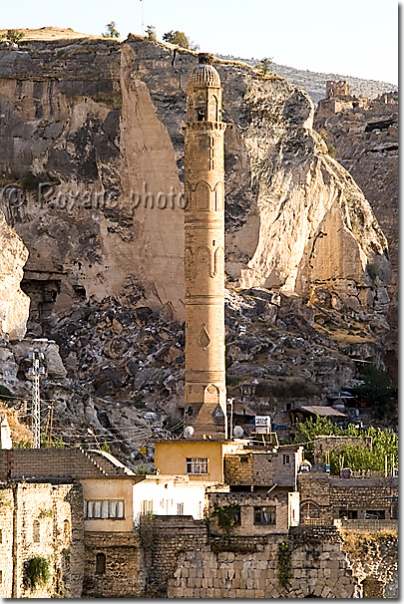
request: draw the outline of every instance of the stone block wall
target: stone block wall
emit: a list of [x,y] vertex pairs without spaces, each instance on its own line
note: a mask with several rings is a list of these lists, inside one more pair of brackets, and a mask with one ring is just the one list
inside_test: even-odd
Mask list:
[[202,551],[206,546],[208,535],[205,521],[195,520],[189,516],[155,516],[151,519],[143,518],[145,522],[140,528],[141,539],[145,553],[145,567],[147,574],[147,579],[145,585],[145,595],[155,597],[166,597],[168,580],[174,573],[177,568],[180,556],[186,552],[196,553]]
[[[140,543],[137,533],[86,533],[85,538],[85,548],[83,597],[92,598],[135,598],[140,596],[143,591],[145,579],[143,557],[140,547]],[[105,556],[105,570],[97,566],[97,558],[100,554]]]
[[[334,527],[317,527],[313,529],[302,529],[291,529],[289,537],[282,535],[269,535],[265,537],[228,537],[221,542],[222,547],[218,547],[218,541],[214,538],[201,548],[186,551],[178,558],[176,570],[168,581],[168,598],[248,598],[298,598],[314,596],[319,597],[352,598],[357,592],[357,580],[352,577],[348,569],[345,555],[341,552],[339,535]],[[279,546],[283,543],[288,545],[292,569],[285,588],[281,585],[282,572],[278,559]]]
[[364,519],[366,510],[384,510],[386,521],[390,518],[392,502],[391,496],[397,495],[398,489],[398,478],[391,477],[355,478],[345,479],[318,472],[309,472],[298,475],[301,509],[309,501],[319,507],[319,518],[332,524],[334,518],[339,518],[339,510],[357,510],[359,519]]
[[0,570],[1,574],[0,593],[0,598],[12,598],[13,576],[13,512],[14,508],[13,497],[13,490],[5,485],[0,486]]
[[[264,493],[233,492],[231,493],[212,493],[208,494],[209,509],[209,528],[211,533],[216,534],[223,534],[226,532],[218,526],[218,519],[214,514],[215,506],[227,506],[233,503],[240,505],[240,524],[235,525],[231,530],[231,535],[262,536],[268,534],[288,532],[288,493],[273,493],[269,496]],[[254,519],[254,507],[274,507],[276,520],[275,524],[255,524]]]
[[[82,588],[83,532],[83,499],[80,485],[66,484],[53,485],[49,483],[32,484],[26,483],[19,483],[1,490],[2,500],[7,502],[0,506],[0,528],[2,532],[1,559],[3,581],[0,593],[3,598],[19,598],[80,597]],[[45,587],[28,588],[24,581],[27,562],[36,556],[42,556],[48,560],[51,576]]]

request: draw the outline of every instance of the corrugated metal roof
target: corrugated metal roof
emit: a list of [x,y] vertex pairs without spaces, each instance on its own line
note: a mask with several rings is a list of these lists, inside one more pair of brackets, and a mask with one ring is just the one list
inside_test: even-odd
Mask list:
[[334,408],[327,406],[303,406],[292,411],[296,411],[301,410],[310,413],[317,414],[320,416],[335,416],[346,417],[346,414],[343,413]]

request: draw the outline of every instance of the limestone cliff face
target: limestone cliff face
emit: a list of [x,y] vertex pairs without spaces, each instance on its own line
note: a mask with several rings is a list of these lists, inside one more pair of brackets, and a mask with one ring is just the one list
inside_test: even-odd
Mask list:
[[[193,54],[131,37],[124,45],[111,40],[32,42],[16,51],[0,51],[1,114],[8,117],[2,127],[2,153],[0,167],[5,185],[14,182],[24,190],[3,189],[2,204],[8,218],[31,251],[23,286],[33,299],[31,330],[39,336],[44,318],[85,299],[101,300],[107,296],[136,303],[143,298],[153,308],[164,308],[180,320],[183,316],[183,138],[185,122],[185,89],[187,77],[196,60]],[[242,64],[219,62],[217,66],[224,90],[224,118],[229,124],[226,133],[226,231],[227,270],[229,281],[242,287],[273,286],[309,297],[324,287],[332,292],[335,307],[344,304],[361,311],[385,311],[388,301],[385,288],[390,276],[386,241],[366,200],[345,170],[328,156],[324,145],[312,129],[313,105],[305,93],[277,76],[264,78]],[[365,268],[370,264],[378,264],[378,279],[372,280]],[[39,181],[51,183],[37,191]]]
[[23,275],[23,268],[28,256],[28,251],[21,240],[5,221],[4,215],[0,210],[0,334],[7,334],[11,340],[20,340],[24,337],[26,330],[26,324],[28,319],[30,298],[20,290],[20,285]]
[[388,289],[390,303],[387,317],[390,327],[390,332],[386,339],[386,346],[389,351],[389,367],[394,371],[398,356],[398,98],[397,93],[385,94],[371,100],[364,97],[351,96],[348,89],[348,94],[340,96],[333,91],[327,99],[320,101],[314,119],[314,126],[322,135],[328,144],[334,147],[336,159],[347,169],[366,196],[387,239],[389,248],[389,257],[392,267],[392,276]]

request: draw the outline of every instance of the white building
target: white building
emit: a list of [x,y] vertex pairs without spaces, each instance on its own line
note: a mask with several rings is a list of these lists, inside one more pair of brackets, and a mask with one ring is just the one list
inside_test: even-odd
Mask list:
[[157,475],[147,475],[144,480],[133,485],[133,503],[134,523],[138,524],[140,516],[148,514],[159,515],[189,515],[196,519],[202,519],[204,516],[204,511],[207,506],[207,501],[205,497],[206,488],[212,486],[217,483],[188,480],[189,476]]

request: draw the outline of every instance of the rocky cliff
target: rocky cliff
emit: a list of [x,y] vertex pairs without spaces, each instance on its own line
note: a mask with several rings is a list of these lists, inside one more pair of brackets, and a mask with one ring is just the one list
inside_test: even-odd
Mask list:
[[[8,221],[30,250],[22,287],[32,300],[28,336],[47,336],[58,343],[68,378],[54,375],[45,387],[47,397],[57,399],[56,418],[65,434],[85,434],[86,424],[135,451],[163,421],[174,422],[182,400],[183,358],[183,153],[186,78],[196,60],[194,53],[131,36],[125,43],[91,38],[26,42],[17,49],[0,50],[1,204]],[[226,265],[228,284],[228,361],[238,382],[261,378],[274,385],[273,378],[300,383],[304,377],[320,387],[308,395],[323,398],[326,389],[338,388],[355,375],[351,357],[366,358],[383,367],[383,337],[388,328],[383,316],[389,303],[386,289],[391,275],[386,240],[366,199],[347,171],[329,155],[323,139],[312,129],[313,106],[309,96],[278,76],[263,76],[244,64],[220,60],[216,65],[222,80],[226,129]],[[326,356],[336,375],[320,378]],[[292,334],[291,349],[283,342]]]
[[398,341],[398,93],[380,94],[376,99],[368,99],[362,96],[331,94],[329,98],[320,101],[315,115],[314,126],[323,136],[328,146],[333,150],[335,158],[347,169],[365,194],[388,241],[390,259],[392,267],[392,278],[388,288],[390,303],[387,316],[390,327],[390,332],[386,340],[386,345],[389,352],[386,360],[393,375],[397,375]]
[[23,277],[23,268],[28,257],[28,251],[22,241],[10,227],[5,220],[4,214],[0,210],[0,337],[15,340],[21,340],[24,336],[26,332],[26,324],[28,319],[30,299],[20,288],[20,283]]

